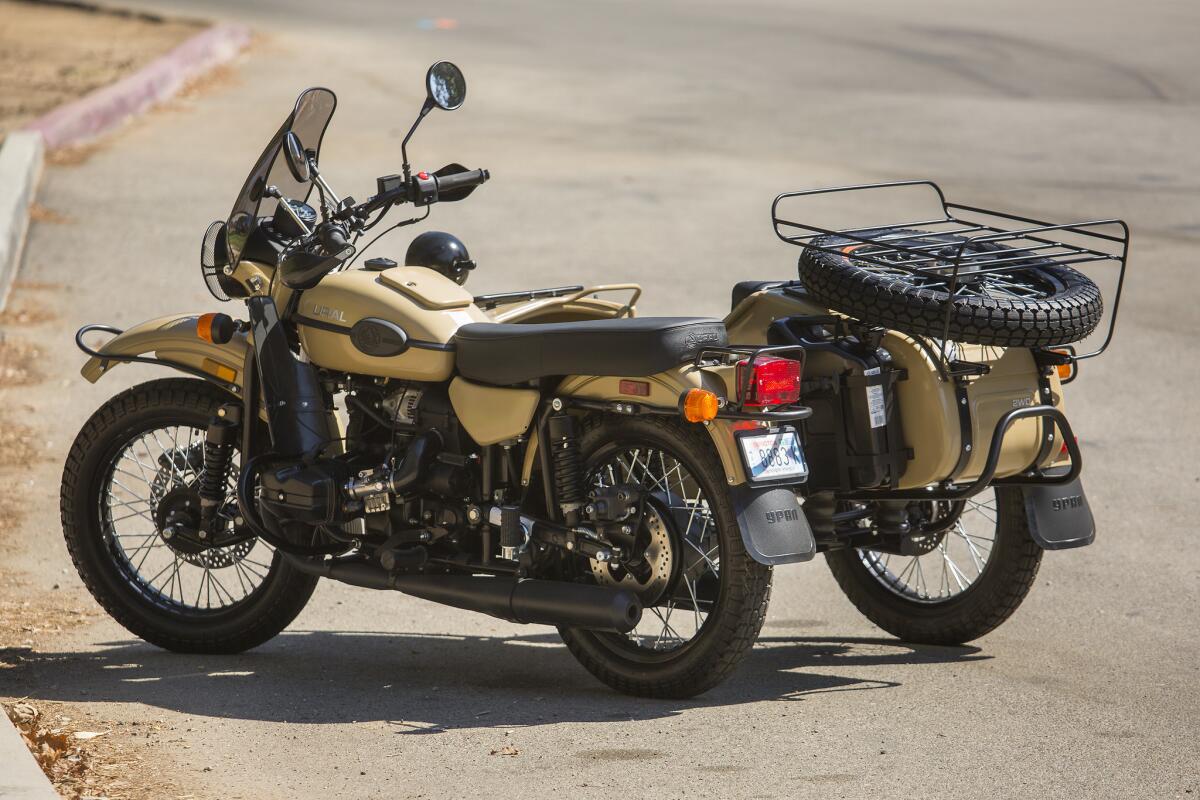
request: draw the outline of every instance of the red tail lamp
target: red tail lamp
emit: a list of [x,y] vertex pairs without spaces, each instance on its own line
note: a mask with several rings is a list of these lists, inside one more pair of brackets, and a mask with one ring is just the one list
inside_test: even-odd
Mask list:
[[754,408],[789,405],[800,400],[801,362],[797,360],[770,356],[762,356],[752,360],[746,359],[738,362],[736,371],[738,399],[742,406]]

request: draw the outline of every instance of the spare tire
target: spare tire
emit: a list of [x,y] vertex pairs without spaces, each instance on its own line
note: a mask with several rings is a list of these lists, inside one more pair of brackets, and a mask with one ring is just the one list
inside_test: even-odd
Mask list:
[[[974,274],[964,265],[952,298],[948,278],[915,274],[902,268],[914,257],[883,244],[865,244],[858,239],[903,238],[906,249],[918,248],[919,254],[944,254],[948,265],[965,241],[962,237],[897,228],[864,231],[855,239],[834,235],[815,238],[804,250],[799,261],[799,276],[810,296],[832,309],[867,323],[911,334],[941,338],[945,332],[951,341],[1005,347],[1043,347],[1073,343],[1091,334],[1102,319],[1103,305],[1099,288],[1081,272],[1034,255],[1015,264],[1012,270]],[[963,251],[972,264],[986,266],[990,253],[1001,259],[1013,249],[993,242],[968,242]],[[870,261],[854,257],[874,252],[880,253]],[[948,332],[945,327],[947,310],[950,316]]]

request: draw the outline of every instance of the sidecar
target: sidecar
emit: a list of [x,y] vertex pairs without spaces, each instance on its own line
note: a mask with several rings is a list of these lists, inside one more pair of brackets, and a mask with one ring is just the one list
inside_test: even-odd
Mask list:
[[[1094,541],[1095,525],[1081,482],[1082,456],[1067,414],[1065,391],[1080,363],[1103,352],[1111,342],[1128,253],[1128,228],[1118,220],[1057,224],[950,203],[935,183],[914,181],[786,193],[771,207],[776,232],[784,242],[802,247],[799,279],[746,281],[735,285],[726,325],[730,341],[748,345],[793,345],[803,348],[802,402],[814,412],[800,426],[809,468],[809,480],[797,490],[817,542],[840,586],[859,610],[882,628],[908,641],[955,645],[982,636],[1011,616],[1031,587],[1044,551],[1081,547]],[[934,207],[902,222],[870,225],[799,222],[781,212],[788,203],[861,196],[870,190],[884,194],[913,193]],[[604,299],[611,287],[574,287],[496,295],[490,311],[514,321],[539,321],[557,314],[615,316],[634,313],[634,301]],[[1099,288],[1080,270],[1110,266],[1115,290],[1104,304]]]

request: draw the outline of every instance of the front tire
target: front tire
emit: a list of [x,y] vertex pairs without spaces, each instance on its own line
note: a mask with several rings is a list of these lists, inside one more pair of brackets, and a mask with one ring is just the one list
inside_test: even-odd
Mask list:
[[[894,556],[860,547],[826,552],[827,565],[848,599],[874,624],[906,642],[940,645],[959,645],[984,636],[1007,620],[1025,599],[1036,577],[1044,550],[1030,536],[1022,494],[1017,488],[995,488],[993,500],[988,493],[967,501],[967,509],[944,538],[922,556]],[[957,554],[949,547],[958,544]]]
[[655,583],[638,628],[626,635],[560,627],[560,635],[578,661],[599,680],[626,694],[663,698],[685,698],[697,695],[725,680],[748,653],[765,620],[772,576],[770,568],[754,561],[745,550],[719,460],[703,429],[664,418],[606,418],[591,421],[579,439],[589,486],[637,483],[657,500],[670,535],[665,537],[659,524],[657,563],[672,576],[664,586]]
[[[66,545],[81,578],[99,604],[123,627],[146,641],[169,650],[194,653],[236,653],[252,648],[274,637],[300,613],[313,591],[318,579],[296,571],[266,544],[251,538],[229,547],[209,547],[163,536],[162,509],[164,503],[186,504],[201,477],[203,432],[220,406],[237,399],[206,382],[192,379],[161,379],[138,385],[112,398],[92,415],[77,436],[64,466],[60,503]],[[226,526],[236,526],[236,500],[227,500]]]

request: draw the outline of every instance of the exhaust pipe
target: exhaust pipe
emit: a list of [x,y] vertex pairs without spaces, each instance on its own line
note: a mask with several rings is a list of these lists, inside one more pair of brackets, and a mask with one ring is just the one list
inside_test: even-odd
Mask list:
[[458,575],[399,575],[394,578],[394,587],[404,593],[443,604],[480,612],[518,623],[560,625],[626,633],[636,626],[641,617],[642,607],[636,595],[628,590],[587,584],[575,584],[544,580]]
[[627,589],[533,579],[445,574],[438,575],[394,574],[367,562],[315,563],[280,551],[292,565],[304,572],[367,588],[396,590],[415,597],[520,623],[564,626],[627,633],[637,625],[641,617],[642,607],[637,595]]

